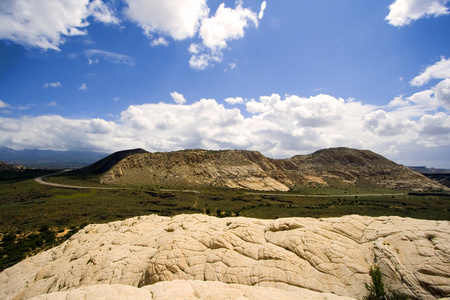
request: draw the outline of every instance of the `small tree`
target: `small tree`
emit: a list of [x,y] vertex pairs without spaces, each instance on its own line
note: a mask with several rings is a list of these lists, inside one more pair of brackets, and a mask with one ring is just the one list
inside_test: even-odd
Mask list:
[[387,299],[381,272],[378,266],[375,266],[370,268],[369,275],[371,276],[372,282],[371,284],[365,284],[367,291],[369,292],[368,295],[364,296],[363,300],[385,300]]
[[365,300],[405,300],[409,299],[407,295],[396,291],[390,291],[386,293],[383,281],[381,272],[378,266],[375,266],[370,268],[369,275],[371,276],[372,282],[371,284],[365,284],[366,290],[367,288],[368,294],[362,298]]

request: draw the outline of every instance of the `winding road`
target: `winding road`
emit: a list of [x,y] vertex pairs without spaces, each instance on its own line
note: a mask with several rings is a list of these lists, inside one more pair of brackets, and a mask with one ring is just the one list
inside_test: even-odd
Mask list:
[[79,186],[75,186],[62,184],[54,183],[42,180],[44,179],[44,178],[53,176],[67,172],[68,171],[62,171],[64,172],[60,172],[42,176],[35,178],[35,180],[37,183],[49,186],[62,188],[75,189],[93,189],[104,190],[125,189],[127,188],[111,187],[93,187]]
[[[339,197],[370,196],[374,197],[381,196],[396,196],[407,195],[407,193],[396,193],[374,194],[346,194],[334,195],[308,194],[310,195],[302,194],[292,194],[286,193],[280,194],[276,193],[256,192],[248,192],[244,194],[253,195],[281,196],[304,197],[311,197],[315,198],[320,197]],[[86,189],[109,190],[113,190],[128,189],[130,188],[118,187],[97,187],[93,186],[89,187],[83,186],[77,186],[61,184],[49,182],[42,179],[53,176],[67,172],[68,171],[60,172],[42,176],[35,178],[35,181],[41,184],[54,187],[73,189]],[[198,193],[201,191],[191,190],[180,190],[164,189],[160,189],[160,191],[183,192]],[[197,202],[193,205],[196,206]]]

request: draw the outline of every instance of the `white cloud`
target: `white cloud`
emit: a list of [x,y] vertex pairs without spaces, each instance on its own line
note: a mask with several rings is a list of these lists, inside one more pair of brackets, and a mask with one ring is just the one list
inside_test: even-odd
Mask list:
[[[171,93],[174,104],[165,103],[133,105],[122,111],[118,120],[108,121],[101,119],[70,119],[55,115],[35,117],[5,118],[0,117],[0,145],[19,149],[32,148],[63,150],[67,149],[112,151],[140,147],[152,151],[166,151],[195,148],[218,149],[239,149],[258,150],[270,157],[280,158],[309,153],[322,148],[342,146],[369,149],[400,163],[422,163],[436,159],[437,167],[450,167],[448,152],[450,145],[450,78],[445,78],[434,86],[409,96],[401,95],[392,100],[388,105],[378,106],[365,104],[354,99],[344,99],[322,94],[311,97],[272,94],[249,100],[242,97],[225,98],[227,104],[245,104],[237,107],[226,107],[213,99],[204,99],[188,104],[182,94],[175,92]],[[6,107],[6,103],[0,101],[0,107]]]
[[206,17],[210,11],[206,4],[206,0],[126,0],[128,7],[124,10],[129,19],[135,22],[142,27],[146,35],[150,36],[155,32],[169,36],[176,40],[181,40],[194,37],[200,24],[200,20]]
[[170,92],[171,97],[173,98],[174,102],[178,104],[182,104],[186,103],[186,100],[183,95],[184,94],[180,94],[176,92],[172,92],[171,94]]
[[108,134],[112,132],[116,127],[116,123],[109,121],[109,122],[102,119],[96,118],[89,121],[89,125],[91,130],[90,132],[96,134]]
[[3,131],[6,135],[10,133],[20,132],[22,126],[21,122],[18,121],[14,119],[1,118],[0,121],[0,131]]
[[395,0],[389,7],[390,11],[386,19],[391,25],[398,27],[404,26],[410,24],[411,22],[425,17],[445,15],[449,14],[449,9],[445,6],[450,0]]
[[450,111],[450,78],[446,78],[446,79],[437,84],[433,89],[435,98],[438,103],[449,111]]
[[89,5],[88,9],[89,15],[91,15],[97,20],[104,23],[119,24],[120,20],[114,16],[114,14],[113,10],[100,0],[93,0]]
[[426,90],[423,90],[414,94],[407,99],[430,110],[435,110],[442,106],[445,110],[450,111],[450,59],[446,59],[442,56],[441,60],[426,68],[422,73],[411,80],[410,84],[414,86],[423,86],[431,80],[434,79],[443,79],[436,85]]
[[234,97],[236,98],[228,97],[230,98],[225,98],[227,99],[223,100],[229,104],[233,105],[238,104],[242,104],[244,103],[244,99],[241,97]]
[[393,100],[389,102],[388,106],[389,108],[405,106],[410,104],[410,101],[408,100],[403,99],[403,95],[402,95],[394,98]]
[[435,110],[439,108],[439,107],[443,107],[450,111],[450,78],[446,78],[430,89],[418,92],[409,97],[408,100],[409,100],[429,110]]
[[112,52],[95,49],[89,49],[91,50],[87,50],[84,52],[87,58],[93,60],[89,60],[89,64],[96,63],[98,62],[98,58],[101,58],[112,63],[122,64],[134,66],[135,63],[133,58],[129,57],[129,56]]
[[23,0],[5,0],[0,2],[0,39],[7,39],[19,44],[34,47],[38,47],[46,50],[51,49],[59,51],[59,47],[64,41],[65,36],[86,35],[86,28],[89,24],[86,19],[92,14],[97,21],[109,23],[115,23],[117,20],[105,4],[99,0],[94,0],[90,5],[89,0],[35,0],[31,1]]
[[227,41],[235,39],[241,39],[244,35],[244,29],[250,26],[258,26],[258,21],[255,13],[250,9],[241,7],[243,2],[239,1],[235,9],[225,7],[224,3],[221,4],[217,10],[215,16],[203,20],[199,32],[199,34],[203,41],[203,45],[213,51],[221,50],[227,46]]
[[163,46],[168,46],[169,44],[169,43],[164,37],[160,37],[157,39],[155,39],[149,44],[153,47],[162,45]]
[[62,87],[62,84],[59,82],[52,82],[48,83],[45,83],[43,87],[45,88],[52,87],[54,88],[58,87]]
[[[445,135],[450,136],[450,115],[440,112],[433,115],[427,115],[423,116],[420,120],[420,133],[425,137],[434,137],[440,135]],[[433,143],[438,143],[440,139],[433,139]],[[445,141],[444,144],[448,144]]]
[[56,102],[57,101],[52,101],[48,104],[48,106],[53,107],[54,107],[58,106]]
[[92,59],[88,58],[88,64],[91,65],[99,63],[99,59],[97,58]]
[[440,61],[437,62],[433,65],[428,67],[419,75],[414,78],[410,81],[410,84],[414,86],[422,86],[427,83],[432,79],[437,79],[450,78],[450,59],[445,59],[443,56]]
[[395,114],[390,114],[382,110],[378,110],[367,114],[364,118],[364,124],[365,128],[369,130],[373,133],[380,137],[397,136],[410,130],[414,130],[415,126],[414,122],[407,119],[397,118],[396,119]]
[[1,100],[0,101],[0,108],[3,108],[10,107],[10,105]]
[[251,26],[258,27],[258,20],[256,14],[251,9],[242,7],[242,1],[237,1],[237,5],[234,9],[226,7],[224,3],[221,3],[214,16],[202,20],[199,31],[199,35],[202,40],[202,44],[198,44],[194,43],[190,45],[189,50],[192,55],[189,63],[192,68],[198,70],[203,70],[215,64],[221,62],[223,57],[222,50],[227,47],[227,42],[236,39],[240,39],[244,37],[245,29]]
[[[198,55],[196,54],[192,55],[189,61],[189,63],[190,67],[196,70],[203,70],[213,65],[222,61],[222,53],[218,52],[214,53],[207,52]],[[196,46],[195,50],[199,49]]]
[[261,5],[261,8],[259,13],[258,16],[259,19],[262,19],[264,14],[264,11],[266,7],[266,1],[263,1]]
[[77,89],[82,90],[87,90],[87,85],[85,83],[81,83],[83,84]]

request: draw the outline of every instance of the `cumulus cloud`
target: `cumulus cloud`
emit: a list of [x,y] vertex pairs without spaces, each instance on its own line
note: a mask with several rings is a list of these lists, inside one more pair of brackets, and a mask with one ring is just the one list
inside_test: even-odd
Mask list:
[[133,58],[126,55],[102,50],[94,49],[89,49],[84,52],[84,53],[89,60],[89,64],[96,63],[98,62],[100,58],[112,63],[129,65],[133,67],[135,63]]
[[[450,135],[450,115],[440,112],[433,115],[426,115],[421,118],[419,123],[420,127],[420,132],[423,136],[428,137],[433,137],[439,135]],[[432,143],[440,142],[437,140]]]
[[447,58],[442,57],[440,61],[436,62],[435,64],[428,67],[419,75],[414,78],[410,81],[410,84],[414,86],[422,86],[427,83],[432,79],[437,79],[450,78],[450,59],[445,59]]
[[230,98],[226,98],[224,101],[232,105],[238,104],[242,104],[244,103],[244,99],[241,97],[234,97],[236,98],[228,97]]
[[192,44],[189,49],[192,55],[190,61],[190,66],[195,69],[202,70],[216,62],[222,61],[222,50],[227,47],[227,42],[236,39],[240,39],[244,37],[245,29],[251,26],[258,27],[258,19],[256,13],[250,9],[242,7],[242,1],[238,1],[234,9],[226,7],[224,3],[221,3],[214,16],[202,20],[199,31],[199,35],[202,40],[202,44]]
[[186,100],[183,95],[184,94],[180,94],[176,92],[172,92],[171,94],[170,92],[171,97],[173,98],[174,102],[178,104],[182,104],[186,103]]
[[20,132],[22,126],[21,122],[19,122],[13,119],[4,119],[0,121],[0,130],[8,134],[11,133]]
[[87,86],[86,83],[82,83],[82,85],[77,89],[82,90],[87,90]]
[[62,84],[59,82],[52,82],[48,83],[45,83],[43,87],[45,88],[52,87],[54,88],[58,87],[62,87]]
[[435,110],[441,107],[445,108],[450,112],[450,78],[446,78],[430,89],[418,92],[409,97],[408,100],[409,100],[430,110]]
[[440,107],[444,108],[448,111],[450,111],[450,60],[442,57],[441,60],[432,65],[427,67],[422,73],[411,80],[410,83],[413,86],[417,86],[419,87],[424,85],[433,79],[443,79],[434,86],[428,89],[420,91],[407,98],[408,100],[424,107],[430,110],[435,110]]
[[116,17],[115,18],[113,10],[100,0],[95,0],[89,3],[88,10],[89,15],[91,15],[98,21],[105,23],[115,24],[119,24],[120,20]]
[[[237,108],[228,109],[213,99],[202,99],[189,105],[174,105],[165,103],[134,105],[121,113],[120,121],[108,122],[102,119],[84,120],[71,120],[56,116],[49,116],[6,121],[16,121],[22,130],[20,134],[11,135],[2,131],[3,144],[18,148],[30,146],[31,141],[35,141],[38,145],[48,147],[52,144],[53,149],[60,149],[68,143],[67,136],[61,133],[65,130],[85,148],[90,146],[96,149],[104,144],[104,151],[110,151],[133,147],[142,147],[149,150],[162,151],[190,148],[227,149],[234,148],[259,150],[273,157],[284,157],[317,148],[340,145],[361,146],[361,142],[366,134],[363,129],[363,116],[374,108],[354,101],[351,102],[325,95],[306,98],[295,96],[289,96],[283,99],[277,94],[250,101],[260,105],[258,112],[247,117]],[[39,130],[27,131],[34,122]],[[51,127],[59,122],[57,130]],[[40,138],[48,141],[37,142]],[[98,134],[104,137],[99,139]]]
[[[164,103],[133,105],[124,110],[117,121],[107,121],[99,118],[82,120],[65,118],[54,115],[36,117],[8,118],[0,118],[0,144],[14,148],[73,149],[85,149],[106,151],[110,152],[130,148],[141,147],[151,151],[167,151],[194,148],[219,149],[247,149],[258,150],[270,157],[289,157],[297,154],[308,153],[321,148],[344,146],[369,149],[395,159],[401,159],[405,152],[424,153],[430,148],[450,146],[450,116],[442,112],[430,112],[421,106],[412,102],[406,106],[395,106],[389,111],[353,100],[347,100],[323,94],[307,98],[293,95],[283,97],[274,94],[245,102],[246,114],[237,108],[226,108],[213,99],[202,99],[190,104],[180,105]],[[238,96],[232,101],[240,101]]]
[[[192,46],[188,51],[192,54],[188,64],[194,69],[202,70],[222,61],[222,51],[226,48],[229,41],[243,38],[246,28],[258,26],[257,14],[248,8],[243,8],[241,0],[236,2],[235,8],[225,7],[224,3],[220,4],[214,16],[209,17],[210,10],[205,0],[125,0],[125,6],[121,15],[140,26],[145,34],[151,39],[151,47],[169,45],[168,37],[175,40],[196,39],[192,44],[197,46],[195,51]],[[122,21],[116,16],[113,7],[115,2],[105,2],[101,0],[37,0],[33,1],[21,0],[5,0],[0,2],[0,39],[6,39],[24,45],[46,49],[60,50],[59,46],[64,43],[67,37],[74,36],[86,35],[90,18],[96,21],[111,24],[118,24]],[[99,58],[115,63],[134,65],[134,60],[126,55],[100,50],[93,49],[85,52],[90,65],[99,62]]]
[[109,121],[109,122],[102,119],[96,118],[89,121],[89,125],[91,130],[90,132],[96,134],[108,134],[112,132],[115,129],[116,125],[114,122]]
[[403,98],[403,95],[395,97],[392,101],[389,102],[388,107],[391,108],[405,106],[410,104],[411,102],[408,100]]
[[16,43],[28,46],[41,48],[46,50],[51,49],[59,51],[59,47],[64,41],[64,37],[69,36],[86,35],[86,28],[89,24],[87,18],[92,15],[96,20],[107,23],[117,23],[118,21],[112,14],[112,12],[102,1],[98,0],[89,3],[89,0],[67,0],[63,1],[53,0],[36,0],[32,1],[20,0],[5,0],[0,2],[0,38],[10,40]]
[[258,23],[256,15],[251,9],[241,7],[243,2],[239,1],[235,9],[225,7],[224,3],[221,4],[217,10],[215,16],[203,20],[199,32],[199,34],[202,39],[204,46],[214,51],[222,49],[227,46],[227,41],[244,37],[244,29],[250,26],[258,26]]
[[[223,56],[221,52],[214,52],[216,53],[209,52],[198,54],[196,53],[205,51],[206,50],[202,47],[197,46],[193,47],[191,45],[190,49],[194,49],[199,51],[198,52],[193,54],[190,59],[189,62],[190,67],[196,70],[203,70],[215,64],[216,63],[220,63],[222,60]],[[201,48],[201,50],[197,49]]]
[[415,21],[421,18],[433,16],[436,17],[441,15],[445,15],[449,14],[449,9],[446,5],[450,0],[395,0],[389,7],[390,11],[386,19],[391,25],[398,27],[404,26],[409,24],[413,21]]
[[144,31],[146,35],[152,37],[152,33],[157,33],[169,36],[176,40],[181,40],[192,37],[196,34],[200,24],[200,20],[206,17],[210,11],[206,4],[206,0],[126,0],[127,6],[125,12],[129,19],[137,23]]

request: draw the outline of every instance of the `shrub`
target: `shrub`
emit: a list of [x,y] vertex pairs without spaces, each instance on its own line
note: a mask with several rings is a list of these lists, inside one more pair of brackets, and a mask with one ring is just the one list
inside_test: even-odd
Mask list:
[[45,232],[49,230],[49,226],[47,225],[42,225],[39,230],[39,232]]
[[366,290],[367,288],[368,294],[362,298],[365,300],[405,300],[409,299],[407,295],[397,291],[390,291],[386,292],[382,278],[381,272],[378,266],[375,266],[370,269],[369,274],[371,276],[372,282],[371,284],[365,284]]
[[16,239],[16,235],[14,233],[10,233],[5,235],[4,234],[2,241],[4,243],[10,242],[14,242]]
[[365,284],[366,290],[367,288],[368,294],[362,299],[367,300],[383,300],[387,299],[381,272],[378,266],[377,266],[370,268],[369,275],[371,276],[372,282],[371,284]]

